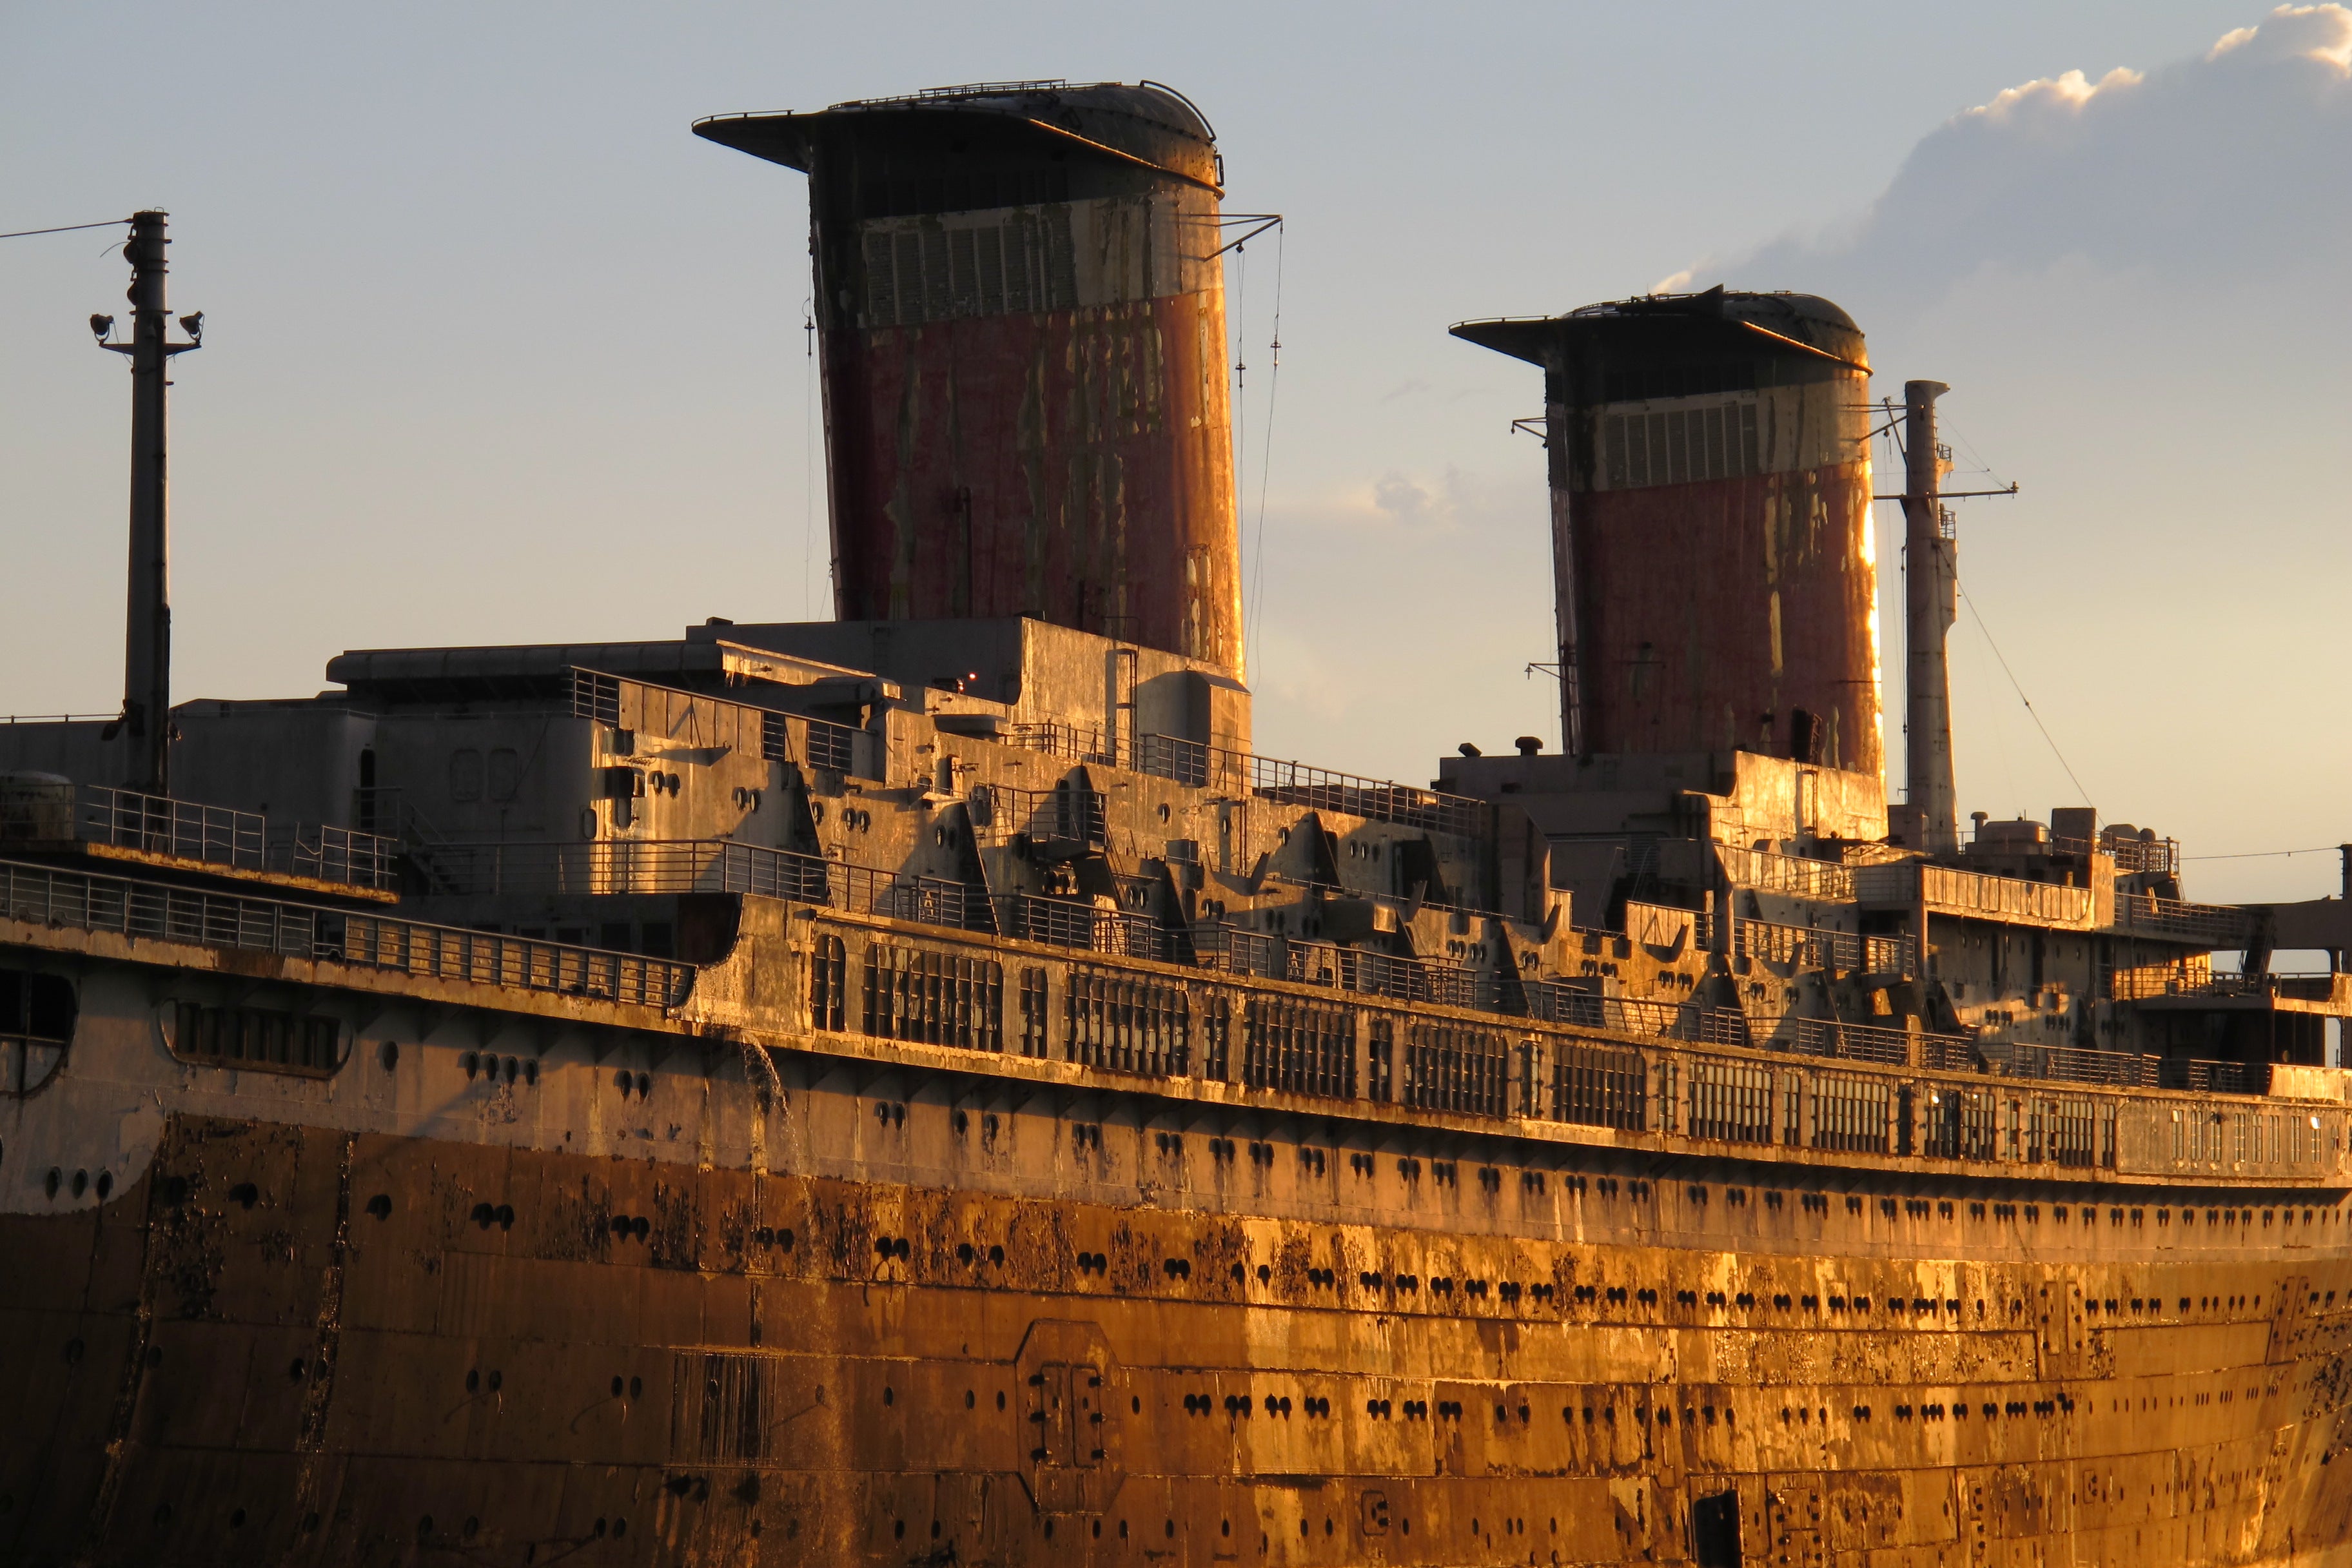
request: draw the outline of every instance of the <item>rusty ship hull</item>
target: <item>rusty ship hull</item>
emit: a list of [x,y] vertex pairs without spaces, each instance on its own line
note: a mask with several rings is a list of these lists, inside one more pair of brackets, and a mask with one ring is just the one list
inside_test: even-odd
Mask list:
[[[2352,1503],[2339,1456],[2351,1302],[2335,1162],[2321,1183],[2234,1180],[2229,1163],[2167,1172],[2176,1095],[2096,1096],[2121,1142],[2117,1172],[1822,1153],[1706,1134],[1412,1112],[1176,1077],[1144,1084],[1058,1060],[841,1034],[679,1026],[656,1010],[383,971],[208,951],[26,921],[20,899],[4,932],[11,956],[47,952],[85,975],[72,1071],[11,1109],[11,1207],[10,1287],[13,1432],[0,1470],[12,1560],[31,1563],[1033,1562],[1507,1563],[1718,1560],[1725,1538],[1768,1562],[2121,1561],[2154,1551],[2211,1563],[2336,1561]],[[156,987],[186,995],[281,986],[361,1018],[337,1074],[157,1073]],[[1546,1042],[1654,1077],[1685,1053],[1578,1030]],[[942,948],[935,928],[819,921],[854,941]],[[110,1199],[77,1198],[100,1131],[123,1140]],[[1603,1084],[1584,1104],[1638,1121],[1642,1089]],[[746,990],[791,965],[779,952],[734,965]],[[47,1161],[68,1188],[43,1200]]]

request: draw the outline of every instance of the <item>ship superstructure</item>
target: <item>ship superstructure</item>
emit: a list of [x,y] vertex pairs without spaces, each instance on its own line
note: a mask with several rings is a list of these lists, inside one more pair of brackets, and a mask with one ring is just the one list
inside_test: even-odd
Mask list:
[[698,626],[666,642],[346,652],[320,698],[177,705],[167,795],[125,787],[127,734],[94,723],[0,726],[0,1219],[18,1423],[0,1452],[0,1542],[25,1563],[1552,1563],[2336,1561],[2346,1553],[2347,1106],[2328,1034],[2352,1003],[2343,973],[2272,974],[2272,952],[2347,948],[2343,901],[2261,908],[2186,902],[2172,843],[2080,809],[1958,831],[1886,795],[1880,769],[1864,342],[1825,300],[1718,292],[1458,330],[1546,367],[1567,751],[1448,757],[1423,788],[1258,755],[1241,667],[1215,245],[1222,169],[1199,111],[1162,88],[1014,83],[697,127],[814,176],[840,620]]

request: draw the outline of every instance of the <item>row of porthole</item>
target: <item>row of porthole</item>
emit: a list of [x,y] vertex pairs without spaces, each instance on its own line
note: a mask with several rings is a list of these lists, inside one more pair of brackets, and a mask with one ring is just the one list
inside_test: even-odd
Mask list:
[[[1286,1395],[1268,1394],[1262,1396],[1228,1394],[1223,1400],[1223,1411],[1230,1416],[1249,1417],[1260,1407],[1269,1417],[1288,1418],[1294,1412],[1293,1401]],[[1217,1407],[1209,1394],[1185,1394],[1181,1403],[1186,1414],[1205,1415],[1213,1413]],[[1311,1417],[1329,1417],[1331,1402],[1327,1398],[1302,1395],[1297,1407]],[[1139,1397],[1130,1402],[1139,1411]]]
[[72,1198],[79,1199],[94,1186],[97,1198],[102,1202],[110,1197],[114,1184],[111,1173],[101,1169],[93,1183],[87,1171],[79,1169],[67,1178],[59,1167],[52,1167],[44,1174],[43,1183],[46,1194],[51,1200],[56,1199],[62,1188],[68,1191]]
[[[2021,1206],[2014,1203],[1970,1201],[1969,1217],[2039,1221],[2042,1206],[2032,1203]],[[2210,1208],[2205,1211],[2207,1225],[2253,1225],[2256,1221],[2253,1208]],[[2145,1224],[2144,1207],[2109,1206],[2107,1220],[2113,1226]],[[1810,1212],[1828,1212],[1828,1194],[1800,1193],[1801,1207]],[[1928,1200],[1914,1199],[1902,1202],[1900,1213],[1915,1217],[1927,1217],[1931,1210]],[[2295,1209],[2263,1209],[2261,1223],[2267,1226],[2283,1215],[2286,1224],[2297,1223]],[[2305,1207],[2300,1211],[2302,1224],[2324,1223],[2333,1218],[2333,1211]],[[1937,1200],[1932,1207],[1937,1217],[1953,1218],[1957,1207],[1952,1200]],[[1727,1186],[1726,1200],[1735,1205],[1747,1202],[1747,1189]],[[1899,1213],[1895,1198],[1880,1198],[1879,1210],[1889,1218]],[[2063,1224],[2076,1205],[2052,1205],[2052,1216]],[[1780,1208],[1784,1198],[1780,1190],[1764,1191],[1766,1207]],[[2097,1222],[2097,1205],[2079,1205],[2080,1219],[2086,1224]],[[1864,1198],[1850,1194],[1845,1203],[1849,1213],[1864,1213]],[[1707,1188],[1694,1184],[1688,1191],[1694,1203],[1705,1203]],[[1614,1195],[1617,1184],[1612,1178],[1600,1178],[1602,1195]],[[1632,1183],[1630,1196],[1648,1196],[1646,1183]],[[2196,1210],[2186,1206],[2179,1211],[2183,1224],[2195,1224]],[[2156,1209],[2157,1224],[2171,1223],[2171,1208]],[[1575,1191],[1583,1191],[1583,1178],[1566,1178]],[[1411,1174],[1400,1162],[1400,1173]]]
[[[1883,1303],[1886,1311],[1962,1314],[1962,1301],[1889,1298]],[[1418,1292],[1423,1281],[1415,1274],[1401,1273],[1390,1278],[1369,1272],[1359,1275],[1365,1289],[1392,1289],[1404,1293]],[[1604,1291],[1610,1304],[1655,1305],[1660,1298],[1656,1289],[1611,1287]],[[969,1242],[958,1245],[958,1261],[975,1266],[983,1257],[990,1264],[1002,1265],[1004,1255],[1002,1246],[991,1246],[984,1253]],[[1777,1294],[1770,1300],[1775,1310],[1822,1310],[1821,1296]],[[877,1258],[904,1261],[912,1256],[908,1238],[882,1237],[876,1241]],[[1829,1311],[1871,1311],[1873,1297],[1830,1295],[1825,1303]],[[1722,1291],[1709,1291],[1705,1301],[1711,1308],[1753,1309],[1757,1298],[1745,1291],[1727,1300]],[[650,1230],[646,1219],[616,1216],[612,1225],[615,1235],[644,1239]],[[1108,1274],[1108,1255],[1081,1251],[1074,1261],[1080,1273]],[[491,1219],[510,1227],[513,1211],[505,1205],[494,1212],[478,1204],[471,1217],[486,1228]],[[1191,1262],[1181,1258],[1163,1258],[1163,1271],[1171,1279],[1190,1279]],[[763,1245],[793,1246],[793,1231],[761,1229],[755,1237]],[[1309,1268],[1308,1284],[1328,1289],[1336,1285],[1334,1270]],[[1523,1288],[1516,1281],[1502,1281],[1494,1289],[1504,1302],[1516,1302]],[[1458,1283],[1447,1276],[1427,1280],[1432,1294],[1452,1294]],[[1557,1294],[1554,1286],[1540,1283],[1524,1288],[1531,1299],[1547,1301]],[[1473,1279],[1458,1282],[1465,1295],[1484,1297],[1489,1282]],[[1574,1300],[1591,1304],[1601,1291],[1593,1285],[1574,1287]],[[2160,1311],[2161,1301],[2134,1298],[2129,1304],[2133,1311]],[[370,1205],[370,1213],[389,1214],[389,1197],[380,1194]],[[1697,1306],[1696,1291],[1677,1290],[1677,1305]],[[1270,1283],[1272,1268],[1261,1264],[1255,1270],[1260,1284]],[[1245,1279],[1245,1267],[1236,1262],[1232,1272],[1237,1282]],[[2095,1300],[2084,1303],[2087,1310],[2096,1313],[2102,1305]],[[2110,1300],[2105,1310],[2116,1313],[2119,1305]],[[2011,1313],[2022,1310],[2022,1303],[2011,1302]],[[2188,1310],[2189,1298],[2181,1298],[2181,1310]],[[1980,1315],[1987,1310],[1980,1300],[1977,1304]]]
[[478,1076],[486,1077],[494,1085],[502,1075],[505,1082],[511,1086],[520,1077],[526,1084],[535,1086],[540,1075],[540,1064],[536,1058],[519,1058],[510,1055],[502,1058],[494,1053],[484,1053],[468,1050],[461,1056],[461,1065],[468,1080],[472,1081]]
[[[615,1539],[625,1537],[628,1521],[621,1516],[610,1520],[600,1516],[594,1520],[590,1531],[591,1539],[603,1540],[609,1533]],[[436,1534],[436,1522],[432,1515],[420,1516],[416,1531],[416,1539],[419,1545],[428,1545]],[[476,1538],[480,1529],[478,1516],[469,1516],[462,1521],[459,1533],[465,1542],[471,1543]],[[315,1528],[316,1515],[310,1515],[310,1528]],[[168,1515],[167,1504],[158,1513]]]
[[[1042,1523],[1042,1535],[1051,1541],[1055,1533],[1055,1520],[1048,1515]],[[1525,1533],[1525,1521],[1514,1519],[1505,1521],[1506,1533]],[[1401,1535],[1411,1536],[1412,1519],[1400,1515],[1396,1522]],[[1163,1539],[1174,1539],[1177,1531],[1174,1520],[1165,1520]],[[1328,1515],[1322,1521],[1326,1537],[1336,1535],[1336,1522]],[[1479,1519],[1474,1518],[1469,1522],[1469,1533],[1476,1537],[1485,1536]],[[1220,1520],[1220,1537],[1230,1538],[1232,1531],[1231,1520]],[[1311,1521],[1304,1517],[1299,1521],[1300,1535],[1304,1539],[1311,1534]],[[894,1539],[904,1539],[905,1521],[894,1520]],[[1116,1521],[1118,1539],[1129,1539],[1127,1520]],[[1092,1537],[1099,1539],[1102,1532],[1102,1521],[1090,1521]],[[1261,1531],[1261,1552],[1270,1549],[1270,1534]],[[1550,1532],[1557,1534],[1559,1529],[1556,1516],[1549,1521]],[[940,1535],[936,1521],[932,1530],[933,1540]]]
[[[2060,1414],[2071,1414],[2075,1409],[2075,1400],[2062,1394],[2052,1399],[2030,1401],[1983,1402],[1979,1408],[1982,1418],[2037,1416],[2045,1418]],[[1968,1418],[1971,1406],[1963,1400],[1947,1406],[1944,1403],[1922,1404],[1916,1407],[1916,1417],[1923,1421]],[[1900,1403],[1893,1408],[1897,1420],[1908,1420],[1914,1418],[1914,1405]],[[1861,1405],[1853,1407],[1853,1417],[1864,1421],[1872,1419],[1872,1406]],[[1789,1422],[1791,1414],[1785,1408],[1782,1413],[1783,1423]],[[1801,1421],[1808,1413],[1800,1411],[1797,1417]]]
[[[625,1538],[629,1524],[625,1517],[598,1517],[591,1524],[587,1534],[593,1540]],[[151,1512],[151,1522],[157,1529],[167,1528],[175,1514],[171,1502],[159,1503]],[[478,1516],[467,1516],[459,1526],[460,1540],[469,1543],[478,1539],[481,1527]],[[307,1511],[299,1521],[298,1532],[308,1535],[318,1531],[323,1521],[320,1512]],[[429,1515],[420,1517],[416,1534],[420,1544],[427,1543],[436,1533],[436,1521]],[[242,1529],[248,1521],[248,1511],[240,1506],[230,1510],[226,1522],[233,1530]],[[11,1510],[13,1499],[0,1500],[0,1514]],[[788,1523],[787,1535],[797,1535],[797,1520]],[[761,1531],[760,1522],[754,1520],[750,1532],[756,1537]]]
[[[485,1231],[494,1223],[510,1230],[516,1217],[511,1205],[476,1204],[468,1217]],[[645,1240],[651,1231],[647,1218],[616,1215],[609,1224],[615,1237]],[[877,1237],[877,1253],[884,1258],[908,1259],[912,1250],[906,1237]],[[1948,1311],[1957,1317],[1962,1312],[1962,1302],[1920,1298],[1907,1303],[1913,1312]],[[1870,1311],[1871,1297],[1831,1295],[1826,1302],[1831,1311]],[[793,1231],[763,1227],[754,1234],[760,1245],[793,1247]],[[1076,1260],[1081,1272],[1107,1273],[1107,1255],[1081,1252]],[[231,1188],[230,1198],[250,1210],[258,1200],[257,1188],[247,1182]],[[388,1194],[376,1194],[365,1205],[366,1213],[381,1220],[389,1217],[393,1203]],[[1172,1258],[1163,1260],[1163,1270],[1172,1279],[1190,1279],[1190,1261]],[[174,1177],[166,1184],[167,1202],[185,1201],[186,1178]],[[1406,1292],[1417,1291],[1421,1282],[1416,1275],[1401,1273],[1393,1277],[1393,1289]],[[1332,1269],[1307,1269],[1309,1284],[1328,1287],[1337,1284]],[[1428,1281],[1433,1293],[1450,1294],[1456,1284],[1450,1277],[1436,1277]],[[2131,1299],[2131,1311],[2161,1311],[2160,1300]],[[1516,1300],[1520,1289],[1517,1282],[1504,1281],[1497,1289],[1504,1301]],[[101,1171],[97,1182],[98,1196],[103,1201],[111,1192],[111,1174]],[[959,1245],[959,1260],[971,1265],[981,1255],[971,1243]],[[1474,1296],[1485,1295],[1486,1281],[1472,1279],[1461,1283],[1465,1293]],[[1359,1277],[1365,1289],[1382,1289],[1383,1277],[1368,1271]],[[1574,1289],[1576,1301],[1592,1302],[1597,1288],[1587,1284]],[[1627,1289],[1616,1286],[1605,1292],[1612,1305],[1627,1302]],[[1528,1289],[1537,1300],[1549,1300],[1554,1288],[1540,1283]],[[1820,1310],[1821,1298],[1806,1294],[1800,1301],[1804,1310]],[[76,1172],[72,1194],[79,1198],[85,1189],[86,1172]],[[1697,1305],[1696,1291],[1676,1291],[1678,1305]],[[1642,1305],[1655,1304],[1658,1293],[1645,1288],[1637,1293]],[[47,1180],[51,1197],[58,1189],[60,1172],[53,1167]],[[1790,1310],[1791,1297],[1781,1293],[1771,1300],[1776,1310]],[[991,1247],[985,1255],[992,1265],[1003,1262],[1003,1248]],[[1888,1298],[1884,1306],[1890,1312],[1905,1310],[1903,1298]],[[2199,1310],[2224,1304],[2221,1298],[2199,1298]],[[1271,1268],[1261,1264],[1256,1271],[1261,1285],[1270,1281]],[[1722,1291],[1707,1293],[1707,1306],[1724,1306]],[[1753,1307],[1754,1297],[1743,1291],[1736,1300],[1740,1308]],[[2118,1300],[2108,1299],[2104,1309],[2111,1315],[2119,1311]],[[2084,1302],[2087,1312],[2099,1312],[2103,1304],[2096,1299]],[[2239,1308],[2246,1298],[2231,1297],[2225,1305]],[[1244,1278],[1244,1265],[1234,1265],[1234,1278]],[[2190,1298],[2179,1298],[2180,1310],[2189,1310]],[[2310,1298],[2315,1306],[2323,1298],[2315,1290]],[[2332,1306],[2336,1292],[2329,1291],[2325,1300]],[[2023,1304],[2011,1302],[2012,1314]],[[1981,1316],[1986,1304],[1976,1303]]]

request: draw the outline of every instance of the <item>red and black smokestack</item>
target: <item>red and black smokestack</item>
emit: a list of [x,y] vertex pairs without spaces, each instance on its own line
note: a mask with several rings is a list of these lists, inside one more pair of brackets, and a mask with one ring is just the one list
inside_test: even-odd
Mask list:
[[1219,225],[1221,171],[1210,126],[1181,95],[1154,85],[993,84],[836,105],[821,112],[717,117],[696,124],[698,134],[811,175],[812,243],[824,383],[838,616],[856,620],[1029,616],[1241,669],[1241,604]]
[[1566,750],[1577,754],[1750,750],[1867,774],[1882,772],[1874,559],[1871,531],[1866,362],[1863,333],[1839,307],[1811,296],[1716,290],[1591,306],[1559,318],[1463,322],[1454,334],[1544,367]]

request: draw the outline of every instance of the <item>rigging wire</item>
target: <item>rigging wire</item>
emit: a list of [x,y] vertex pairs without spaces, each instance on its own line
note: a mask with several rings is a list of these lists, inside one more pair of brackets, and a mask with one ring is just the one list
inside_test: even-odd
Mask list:
[[[2008,792],[2008,798],[2021,803],[2025,797],[2016,785],[2014,771],[2006,746],[2006,725],[2001,715],[1996,712],[1988,727]],[[1969,667],[1972,683],[1978,668],[1973,664],[1973,652],[1971,647]],[[1953,652],[1965,646],[1963,642],[1948,645]],[[2021,805],[2016,815],[2021,817],[2028,814]],[[1906,748],[1909,743],[1906,711]],[[1984,639],[1990,647],[1990,640],[1988,634]]]
[[[2085,805],[2092,805],[2091,798],[2012,670],[1962,581],[1955,574],[1954,586],[2029,716]],[[1987,464],[1966,439],[1946,424],[1938,431],[1979,466],[1969,472],[1981,472],[1999,483],[2001,477]],[[1893,420],[1872,433],[1882,438],[1898,461],[1904,457],[1901,441]],[[2007,761],[2004,749],[2001,755],[2005,768]]]
[[1960,599],[1966,605],[2021,701],[2033,719],[2038,730],[2086,805],[2094,803],[2058,746],[2039,712],[2026,695],[1972,599],[1956,575],[1954,581]]
[[1938,432],[1948,445],[1965,453],[1975,465],[1974,468],[1955,470],[1958,472],[1985,475],[1995,484],[2008,483],[2006,478],[1994,470],[1950,422],[1939,415]]
[[98,228],[127,224],[130,220],[125,217],[94,223],[81,224],[5,233],[0,233],[0,239],[29,237]]
[[1255,662],[1251,653],[1249,627],[1259,623],[1263,577],[1263,561],[1266,504],[1280,362],[1280,324],[1284,272],[1285,225],[1277,218],[1274,224],[1278,246],[1270,352],[1272,355],[1267,384],[1265,426],[1260,456],[1260,491],[1254,538],[1249,597],[1250,613],[1244,619],[1244,667],[1254,668]]
[[803,389],[804,409],[803,498],[803,615],[814,619],[813,568],[814,522],[814,481],[816,463],[815,437],[817,412],[815,343],[812,295],[803,300],[803,323],[805,345]]
[[[1223,254],[1231,255],[1236,306],[1230,323],[1233,374],[1234,486],[1238,528],[1243,513],[1241,497],[1245,493],[1247,419],[1246,411],[1245,351],[1247,269],[1245,244],[1237,244]],[[1250,630],[1256,618],[1254,601],[1244,604],[1244,664],[1245,673],[1250,662],[1248,652]]]
[[2339,844],[2302,848],[2270,851],[2201,855],[2182,857],[2183,861],[2206,861],[2273,858],[2289,858],[2298,855],[2326,853],[2338,855],[2345,847]]

